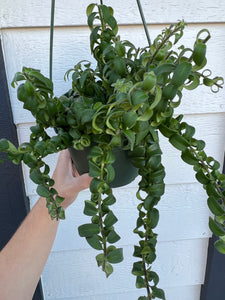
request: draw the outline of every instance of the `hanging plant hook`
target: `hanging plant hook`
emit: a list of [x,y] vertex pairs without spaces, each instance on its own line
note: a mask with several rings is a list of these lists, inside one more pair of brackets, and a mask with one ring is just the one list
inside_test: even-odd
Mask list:
[[151,41],[149,33],[145,19],[143,11],[140,0],[137,0],[137,3],[139,10],[142,20],[142,21],[145,31],[146,36],[148,41],[149,47],[151,46]]
[[54,21],[55,5],[55,0],[52,0],[51,3],[51,15],[50,32],[50,43],[49,60],[49,77],[51,81],[52,79],[52,72],[53,56],[53,43],[54,27]]

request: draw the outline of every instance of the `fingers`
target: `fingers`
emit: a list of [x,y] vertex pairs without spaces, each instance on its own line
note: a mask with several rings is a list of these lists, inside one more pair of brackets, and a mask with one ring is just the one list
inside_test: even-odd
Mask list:
[[91,177],[86,173],[82,175],[81,175],[78,177],[76,177],[76,183],[79,187],[79,190],[83,190],[89,188],[90,184],[90,182],[91,182],[93,178]]

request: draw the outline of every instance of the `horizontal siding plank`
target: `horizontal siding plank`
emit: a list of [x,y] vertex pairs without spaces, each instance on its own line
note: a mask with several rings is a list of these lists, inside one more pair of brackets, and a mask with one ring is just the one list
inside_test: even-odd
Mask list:
[[[124,247],[124,262],[114,266],[114,272],[107,280],[101,270],[97,266],[95,260],[96,251],[91,249],[87,250],[79,251],[52,252],[50,256],[42,276],[44,289],[47,299],[55,299],[65,298],[82,299],[82,297],[93,297],[100,294],[105,296],[107,300],[107,296],[116,293],[123,294],[130,293],[132,300],[132,292],[137,297],[137,291],[135,287],[135,277],[131,273],[132,266],[134,259],[132,256],[133,251],[133,247]],[[204,280],[205,265],[207,244],[207,239],[159,243],[157,250],[160,259],[155,262],[153,269],[158,272],[160,278],[160,282],[159,286],[164,288],[179,287],[181,292],[183,286],[201,285]],[[144,294],[141,290],[139,295]],[[177,299],[184,299],[178,297]]]
[[[155,231],[158,235],[158,241],[171,241],[193,239],[211,237],[211,232],[208,227],[208,220],[210,213],[207,206],[207,198],[204,190],[197,184],[187,184],[185,185],[170,185],[166,186],[166,191],[158,206],[160,217],[159,223]],[[53,251],[65,251],[83,249],[88,249],[89,246],[85,239],[80,237],[77,229],[81,224],[90,223],[90,217],[83,215],[84,201],[90,199],[90,195],[88,191],[81,192],[74,204],[66,211],[66,220],[60,223],[59,230],[53,247]],[[118,219],[115,228],[121,238],[117,245],[134,245],[138,240],[138,236],[133,233],[138,215],[136,207],[139,203],[135,196],[137,191],[134,187],[129,189],[117,189],[114,191],[117,201],[111,208]],[[38,197],[32,196],[31,203],[35,202]]]
[[[48,52],[49,46],[49,32],[45,29],[29,29],[25,30],[5,30],[2,35],[8,80],[9,84],[16,72],[21,70],[23,66],[27,66],[39,69],[48,77],[48,62],[49,56]],[[89,30],[86,28],[64,28],[62,29],[57,29],[55,33],[53,64],[53,79],[56,95],[60,95],[67,91],[71,86],[71,82],[65,82],[63,78],[66,71],[76,64],[80,60],[86,59],[93,62],[90,52],[89,45]],[[184,113],[189,114],[215,112],[225,112],[225,88],[218,93],[212,93],[208,87],[202,86],[191,92],[185,90],[181,106],[176,109],[177,113]],[[212,37],[208,45],[208,68],[212,69],[214,77],[216,75],[225,77],[225,56],[224,52],[225,46],[225,24],[223,25],[207,25],[206,27],[210,30]],[[34,120],[30,113],[22,109],[22,104],[17,99],[16,94],[16,90],[9,85],[9,89],[15,123],[31,122]],[[146,46],[146,39],[142,27],[133,26],[135,27],[122,27],[120,33],[122,39],[129,39],[137,46]],[[184,35],[184,42],[188,47],[193,45],[195,37],[198,31],[204,27],[197,25],[195,26],[188,26]],[[151,33],[154,38],[160,31],[162,26],[152,26]]]
[[[194,285],[192,286],[170,287],[166,287],[165,289],[166,299],[169,300],[199,300],[200,294],[200,290],[201,286],[199,285]],[[128,291],[124,293],[117,293],[117,291],[112,291],[111,294],[105,294],[101,295],[101,294],[96,295],[84,296],[79,296],[71,298],[57,298],[57,300],[138,300],[136,299],[140,296],[140,292],[141,291],[138,290],[131,292]],[[46,295],[45,300],[52,300],[52,298],[47,297]]]
[[[168,0],[166,3],[155,0],[150,1],[146,0],[142,0],[142,4],[146,19],[148,23],[168,23],[175,22],[179,19],[183,19],[187,22],[224,22],[224,18],[225,2],[220,0],[214,0],[213,2],[209,0],[201,0],[197,1],[191,0],[184,1],[174,0]],[[23,3],[19,0],[10,0],[2,2],[0,13],[0,28],[15,27],[50,26],[50,1],[46,6],[46,1],[42,0],[38,1],[33,1],[23,0]],[[78,1],[69,0],[65,1],[56,1],[55,23],[57,26],[80,25],[86,24],[86,7],[93,1],[87,0]],[[117,20],[121,24],[132,24],[141,23],[141,19],[137,7],[136,0],[128,0],[122,1],[118,0],[114,0],[113,5],[111,0],[105,0],[104,4],[113,6]]]

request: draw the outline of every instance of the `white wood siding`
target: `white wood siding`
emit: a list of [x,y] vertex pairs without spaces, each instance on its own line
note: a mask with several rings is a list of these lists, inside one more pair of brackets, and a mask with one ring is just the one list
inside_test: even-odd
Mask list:
[[[160,286],[166,289],[167,300],[199,300],[200,288],[204,280],[207,252],[208,239],[211,235],[208,226],[209,211],[206,204],[206,195],[201,186],[197,183],[191,166],[185,165],[180,158],[179,152],[175,150],[168,144],[167,140],[162,138],[163,160],[166,170],[166,192],[158,206],[160,211],[160,222],[157,231],[159,235],[158,257],[154,265],[160,276]],[[118,244],[123,246],[125,259],[121,264],[115,265],[113,274],[108,280],[96,265],[95,259],[96,251],[90,248],[84,239],[80,238],[76,227],[90,219],[82,214],[84,201],[90,197],[89,191],[82,192],[76,201],[67,211],[67,219],[61,222],[56,240],[42,277],[46,300],[134,300],[144,292],[135,289],[135,277],[131,275],[133,245],[138,238],[131,232],[135,226],[137,200],[135,196],[138,179],[129,185],[115,190],[118,201],[113,209],[119,220],[116,227],[122,237]],[[20,102],[16,100],[16,91],[11,88],[10,83],[15,72],[20,71],[23,65],[41,69],[48,76],[48,65],[50,1],[40,0],[7,0],[0,4],[0,34],[2,39],[14,119],[21,142],[26,141],[29,135],[29,128],[35,120],[29,113],[23,110]],[[141,0],[152,40],[165,25],[183,18],[188,23],[182,42],[191,46],[198,31],[205,27],[210,30],[212,37],[208,44],[208,67],[217,75],[225,76],[225,1],[217,0],[188,0],[184,1],[176,0],[161,1],[155,0]],[[65,83],[63,77],[66,70],[83,58],[92,60],[89,48],[89,31],[86,25],[85,8],[92,0],[62,0],[56,2],[53,77],[56,95],[60,95],[70,87],[70,83]],[[196,137],[206,140],[206,152],[223,163],[225,136],[225,89],[214,95],[205,86],[191,93],[185,92],[182,104],[177,110],[177,114],[181,113],[185,115],[185,120],[196,127]],[[120,24],[120,34],[123,39],[129,39],[138,46],[145,46],[146,40],[135,0],[104,0],[105,4],[112,5],[115,11],[115,15]],[[35,185],[30,181],[27,168],[23,168],[27,194],[30,198],[32,206],[36,201]],[[56,161],[57,155],[51,155],[47,160],[53,171]]]

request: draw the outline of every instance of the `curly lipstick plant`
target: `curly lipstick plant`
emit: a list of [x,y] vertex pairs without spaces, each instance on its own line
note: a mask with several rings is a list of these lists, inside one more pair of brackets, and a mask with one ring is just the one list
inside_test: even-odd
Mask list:
[[[15,75],[12,86],[22,81],[17,90],[18,99],[24,103],[24,108],[32,112],[37,124],[31,127],[30,141],[22,144],[17,149],[9,140],[0,139],[0,151],[7,152],[7,159],[18,165],[22,160],[30,169],[30,177],[37,185],[37,193],[45,198],[51,218],[65,218],[61,204],[63,200],[53,187],[54,182],[49,176],[49,168],[42,158],[66,148],[73,148],[80,151],[88,149],[89,173],[93,178],[90,186],[91,198],[85,202],[84,213],[91,217],[90,223],[78,227],[80,236],[85,237],[90,246],[100,251],[96,257],[97,263],[108,276],[114,271],[112,265],[123,260],[123,250],[114,245],[120,238],[114,227],[117,219],[111,208],[116,201],[111,185],[117,173],[114,168],[115,156],[114,148],[126,151],[141,178],[136,195],[139,201],[137,208],[139,213],[134,231],[141,240],[134,247],[134,257],[138,259],[133,266],[132,272],[136,277],[136,288],[146,288],[146,295],[137,299],[141,300],[158,298],[165,299],[164,291],[157,287],[159,278],[151,266],[156,258],[157,235],[154,231],[159,219],[159,212],[156,206],[164,192],[164,183],[165,171],[161,161],[162,152],[160,148],[159,131],[177,149],[181,151],[181,158],[184,162],[193,166],[197,179],[206,191],[208,205],[215,218],[209,217],[209,226],[213,233],[219,237],[214,246],[221,252],[225,254],[225,176],[219,172],[220,164],[212,157],[208,157],[204,150],[205,142],[194,137],[195,128],[183,121],[183,115],[174,116],[174,110],[181,103],[183,90],[193,90],[203,84],[216,93],[222,86],[224,80],[220,77],[211,77],[211,72],[205,69],[206,63],[206,44],[210,37],[208,30],[204,29],[198,33],[192,49],[182,45],[175,47],[182,37],[185,25],[183,21],[165,28],[148,47],[136,48],[131,42],[122,40],[118,34],[118,26],[113,14],[113,9],[104,5],[92,4],[87,7],[88,25],[91,31],[90,38],[90,48],[97,65],[93,69],[90,62],[82,61],[66,73],[67,79],[72,72],[72,89],[60,97],[53,95],[53,82],[42,75],[40,71],[25,67]],[[50,127],[55,128],[56,135],[50,136],[46,130]]]

